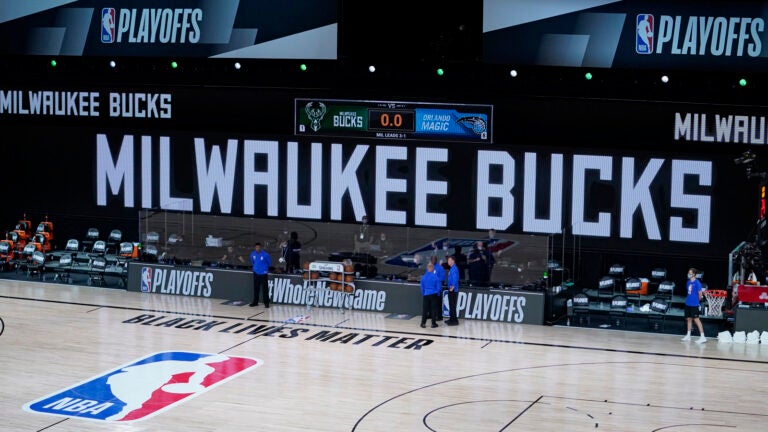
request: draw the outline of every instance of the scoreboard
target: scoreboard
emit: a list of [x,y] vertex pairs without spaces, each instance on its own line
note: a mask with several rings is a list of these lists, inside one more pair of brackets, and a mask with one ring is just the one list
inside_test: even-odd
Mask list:
[[303,136],[328,136],[359,137],[402,140],[406,139],[447,140],[486,143],[492,143],[492,123],[493,105],[452,104],[392,101],[341,100],[337,99],[313,99],[295,98],[295,134]]

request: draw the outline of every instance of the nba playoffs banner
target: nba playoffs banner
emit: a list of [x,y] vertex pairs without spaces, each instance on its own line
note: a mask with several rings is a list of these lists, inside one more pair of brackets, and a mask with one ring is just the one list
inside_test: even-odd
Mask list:
[[253,290],[253,277],[251,272],[243,271],[215,269],[196,267],[172,266],[129,262],[127,289],[131,291],[139,291],[147,293],[174,295],[188,297],[196,297],[248,301],[252,300]]
[[[325,282],[317,282],[317,289],[308,289],[308,282],[300,276],[290,275],[270,274],[269,281],[270,297],[273,303],[304,306],[309,304],[316,307],[339,308],[350,308],[354,310],[420,315],[422,307],[420,289],[417,284],[371,280],[356,280],[357,290],[351,295],[326,289]],[[179,266],[178,267],[143,263],[130,263],[127,287],[128,291],[139,291],[151,294],[162,294],[189,297],[199,297],[250,302],[253,295],[253,278],[250,272]],[[544,294],[539,292],[515,291],[496,291],[464,289],[460,293],[457,308],[460,318],[506,322],[513,323],[542,324],[544,315]]]
[[337,36],[338,24],[336,0],[289,0],[279,1],[257,0],[136,0],[132,1],[88,0],[71,1],[61,0],[14,1],[3,0],[0,10],[0,53],[28,55],[103,56],[145,56],[331,59],[337,59]]
[[766,43],[768,39],[768,3],[731,1],[670,1],[662,2],[627,0],[622,1],[612,0],[530,1],[483,0],[483,54],[486,61],[493,63],[584,67],[719,70],[743,71],[748,70],[763,70],[768,64]]

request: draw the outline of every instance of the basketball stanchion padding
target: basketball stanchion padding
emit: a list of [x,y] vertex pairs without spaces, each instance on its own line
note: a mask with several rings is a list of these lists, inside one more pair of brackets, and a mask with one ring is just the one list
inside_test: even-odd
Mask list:
[[718,317],[722,317],[722,307],[727,296],[727,291],[723,290],[704,290],[704,296],[707,300],[708,306],[706,316]]

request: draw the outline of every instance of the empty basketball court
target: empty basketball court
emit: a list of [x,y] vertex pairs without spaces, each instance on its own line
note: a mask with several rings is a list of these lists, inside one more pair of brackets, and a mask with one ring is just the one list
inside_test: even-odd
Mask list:
[[[376,313],[276,305],[270,308],[226,305],[219,300],[127,292],[123,290],[1,280],[0,316],[4,324],[0,345],[3,382],[0,392],[3,431],[384,431],[553,431],[566,430],[677,431],[762,430],[768,417],[763,402],[768,394],[764,384],[768,371],[768,349],[760,345],[680,342],[680,336],[583,328],[535,326],[464,320],[458,327],[419,328],[419,319]],[[253,366],[225,381],[138,420],[114,421],[83,419],[76,406],[53,415],[29,408],[29,404],[158,352],[208,353],[249,360]],[[174,377],[176,385],[186,383],[182,375]]]

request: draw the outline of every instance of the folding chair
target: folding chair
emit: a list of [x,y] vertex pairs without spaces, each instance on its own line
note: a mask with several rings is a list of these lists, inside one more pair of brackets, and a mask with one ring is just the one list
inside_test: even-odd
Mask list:
[[13,231],[6,233],[6,239],[10,241],[14,246],[17,252],[21,252],[21,250],[26,244],[26,237],[22,238],[18,231]]
[[126,259],[133,259],[138,258],[138,247],[132,242],[121,242],[119,250],[119,256]]
[[106,245],[107,249],[112,249],[117,251],[118,246],[122,241],[122,231],[118,229],[113,229],[110,233],[108,237]]
[[70,239],[67,241],[64,251],[70,254],[76,254],[79,252],[80,244],[78,240],[74,239]]
[[151,243],[155,244],[159,243],[160,237],[159,233],[155,232],[156,231],[146,232],[145,242],[147,243]]
[[585,318],[588,325],[590,322],[590,312],[589,307],[590,301],[588,295],[584,293],[578,293],[573,296],[572,301],[572,309],[574,321],[575,320],[580,326]]
[[21,271],[28,272],[29,266],[32,259],[32,255],[37,251],[35,243],[27,243],[24,247],[15,265],[17,273]]
[[106,242],[102,240],[97,240],[94,244],[90,254],[89,252],[89,257],[94,258],[92,257],[101,256],[103,257],[106,254],[107,248]]
[[640,279],[632,277],[627,279],[625,283],[625,292],[629,301],[630,300],[634,306],[635,305],[639,307],[642,295],[647,295],[647,284],[645,289],[643,289],[643,285]]
[[9,240],[0,240],[0,271],[5,271],[10,270],[14,262],[15,262],[16,254],[13,243]]
[[624,288],[623,281],[624,283],[625,266],[621,264],[612,264],[609,269],[608,275],[614,278],[613,294],[624,293]]
[[598,287],[598,299],[601,303],[603,298],[610,299],[614,295],[614,291],[616,282],[615,278],[612,276],[605,276],[599,280]]
[[657,292],[659,284],[667,278],[667,271],[665,268],[657,267],[652,270],[651,272],[649,284],[649,292]]
[[615,264],[608,268],[608,274],[617,278],[624,278],[624,264]]
[[615,325],[617,327],[626,327],[626,321],[627,307],[628,301],[625,295],[616,295],[612,297],[609,313],[610,318],[611,316],[611,325]]
[[141,259],[148,262],[157,262],[158,260],[159,252],[157,246],[151,244],[149,245],[145,245],[143,249]]
[[169,245],[174,246],[183,241],[183,237],[180,235],[175,233],[171,233],[168,238],[167,243]]
[[34,275],[38,275],[39,279],[44,280],[44,276],[46,259],[45,254],[41,251],[35,251],[32,255],[30,260],[27,266],[27,276],[28,278]]
[[15,230],[21,231],[25,233],[25,238],[29,238],[33,235],[32,228],[32,222],[26,218],[26,214],[16,223]]
[[52,243],[54,239],[53,234],[53,223],[47,220],[46,216],[46,220],[39,223],[36,230],[35,234],[39,234],[45,237],[45,243]]
[[655,297],[650,304],[650,309],[647,317],[649,329],[657,331],[663,331],[665,327],[665,320],[669,307],[669,302],[663,298]]
[[40,233],[36,233],[32,238],[32,243],[36,243],[36,249],[45,252],[50,252],[52,247],[49,238]]
[[89,246],[92,248],[95,242],[99,240],[100,233],[97,228],[89,228],[85,238],[82,242],[83,246],[83,252],[85,252]]
[[74,261],[71,254],[64,254],[61,255],[57,266],[53,268],[54,276],[54,281],[57,279],[67,283],[71,282],[71,273]]
[[107,261],[105,257],[101,256],[96,256],[91,259],[90,266],[88,272],[88,285],[96,285],[103,286],[105,283],[105,274],[107,265]]
[[656,294],[656,298],[662,298],[671,302],[673,298],[675,286],[675,282],[666,280],[659,284]]

